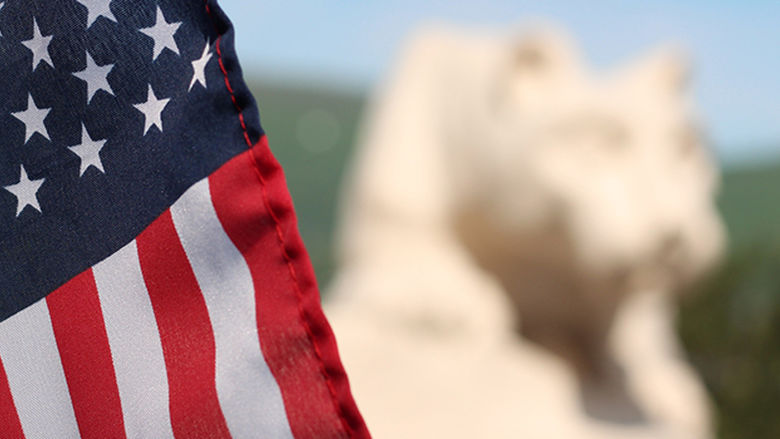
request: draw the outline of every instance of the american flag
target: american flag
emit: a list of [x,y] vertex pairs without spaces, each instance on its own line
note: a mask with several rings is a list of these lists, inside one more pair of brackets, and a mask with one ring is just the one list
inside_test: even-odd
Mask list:
[[234,51],[232,26],[214,0],[10,0],[0,3],[0,240],[0,438],[166,438],[316,438],[369,437],[350,394],[329,327],[321,310],[312,268],[296,228],[296,222],[281,170],[268,148],[255,104],[244,82]]

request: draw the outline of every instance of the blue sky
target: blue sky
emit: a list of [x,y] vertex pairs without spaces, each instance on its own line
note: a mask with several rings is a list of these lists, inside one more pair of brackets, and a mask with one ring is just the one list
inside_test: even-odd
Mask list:
[[368,0],[319,1],[285,0],[220,0],[221,4],[236,24],[238,50],[248,74],[276,79],[284,78],[344,87],[370,88],[379,80],[408,32],[432,20],[447,21],[471,25],[505,27],[541,19],[568,29],[578,41],[590,62],[596,67],[610,67],[662,43],[674,43],[686,49],[695,65],[694,84],[699,105],[719,153],[724,158],[747,159],[768,154],[780,156],[780,2],[767,0],[743,1],[730,0],[647,1],[561,0],[532,1],[484,0],[402,0],[390,1]]

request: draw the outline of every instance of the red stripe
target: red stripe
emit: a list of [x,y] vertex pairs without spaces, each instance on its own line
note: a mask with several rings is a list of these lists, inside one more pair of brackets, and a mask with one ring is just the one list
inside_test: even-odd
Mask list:
[[2,426],[2,434],[10,439],[24,438],[22,427],[15,406],[5,371],[1,359],[0,361],[0,426]]
[[230,434],[218,401],[215,380],[215,342],[206,304],[175,229],[170,211],[166,211],[136,239],[141,267],[158,325],[166,366],[169,385],[171,422],[175,436],[185,438],[229,438]]
[[298,233],[292,204],[281,169],[271,154],[264,136],[257,146],[226,163],[210,177],[211,194],[217,214],[225,230],[246,260],[250,268],[255,288],[260,341],[266,361],[280,386],[292,432],[297,439],[314,439],[343,437],[364,438],[370,437],[351,395],[347,379],[339,359],[333,334],[322,312],[315,277],[305,249]]
[[125,433],[121,406],[108,338],[103,318],[96,284],[91,270],[87,270],[50,294],[46,299],[53,329],[80,433],[83,438],[125,438]]

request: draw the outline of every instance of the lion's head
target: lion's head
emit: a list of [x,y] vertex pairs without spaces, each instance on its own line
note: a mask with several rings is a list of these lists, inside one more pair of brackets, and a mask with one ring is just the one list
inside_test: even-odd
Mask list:
[[482,98],[460,115],[474,122],[459,137],[464,153],[455,153],[455,177],[469,196],[470,228],[495,229],[493,238],[477,232],[475,239],[498,240],[532,257],[556,257],[556,251],[569,253],[574,264],[591,273],[628,278],[639,287],[675,287],[695,278],[714,263],[722,251],[724,239],[723,227],[714,203],[719,175],[705,144],[701,126],[690,103],[687,87],[687,68],[680,54],[664,49],[613,71],[594,74],[584,67],[569,41],[555,33],[545,32],[508,40],[493,55],[494,70],[480,77]]

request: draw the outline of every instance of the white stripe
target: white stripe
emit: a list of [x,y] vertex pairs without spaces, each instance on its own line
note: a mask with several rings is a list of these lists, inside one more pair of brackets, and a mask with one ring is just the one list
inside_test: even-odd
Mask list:
[[163,352],[157,325],[152,306],[142,275],[135,240],[93,268],[113,360],[124,420],[125,430],[128,438],[150,437],[173,438],[169,410],[169,390]]
[[44,299],[0,323],[0,353],[5,369],[13,398],[22,426],[26,438],[78,438],[79,433],[47,306]]
[[218,398],[231,433],[236,438],[262,437],[292,438],[280,390],[263,357],[258,336],[254,288],[250,271],[243,257],[223,229],[212,204],[207,180],[202,180],[185,193],[171,208],[174,224],[204,297],[215,336],[216,348],[216,382]]

